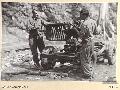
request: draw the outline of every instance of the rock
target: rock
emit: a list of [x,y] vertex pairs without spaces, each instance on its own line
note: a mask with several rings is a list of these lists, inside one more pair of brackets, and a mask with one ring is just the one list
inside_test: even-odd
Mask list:
[[42,72],[41,71],[40,76],[45,76],[49,74],[49,72]]
[[116,82],[116,77],[108,77],[107,82]]
[[64,77],[68,77],[68,73],[62,73],[61,77],[64,78]]
[[108,63],[108,59],[104,59],[104,63]]

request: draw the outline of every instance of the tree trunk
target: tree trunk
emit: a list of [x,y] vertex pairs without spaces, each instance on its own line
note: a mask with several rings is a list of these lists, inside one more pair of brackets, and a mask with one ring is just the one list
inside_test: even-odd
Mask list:
[[109,6],[108,8],[108,3],[104,3],[102,4],[101,4],[99,12],[98,26],[102,28],[101,29],[103,37],[103,41],[101,41],[105,44],[104,47],[97,53],[101,53],[105,50],[112,46],[113,46],[114,49],[114,45],[115,37],[114,39],[115,34],[114,36],[115,32],[114,28],[115,29],[114,25],[110,22],[108,14],[109,13],[108,10]]
[[105,27],[105,23],[107,19],[108,14],[107,16],[108,13],[108,3],[102,3],[100,7],[99,14],[98,27],[100,24],[102,31],[103,29],[102,33],[103,32],[104,39],[105,39],[107,35],[106,36]]

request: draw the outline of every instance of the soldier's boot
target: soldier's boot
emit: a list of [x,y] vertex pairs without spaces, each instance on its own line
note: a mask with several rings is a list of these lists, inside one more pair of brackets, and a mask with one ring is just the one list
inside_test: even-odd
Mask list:
[[34,66],[38,69],[42,70],[42,67],[39,62],[38,55],[33,55]]

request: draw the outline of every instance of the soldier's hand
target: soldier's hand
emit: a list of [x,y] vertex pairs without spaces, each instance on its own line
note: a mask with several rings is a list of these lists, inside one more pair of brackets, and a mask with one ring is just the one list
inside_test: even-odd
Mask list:
[[79,38],[78,37],[78,42],[81,43],[83,41]]

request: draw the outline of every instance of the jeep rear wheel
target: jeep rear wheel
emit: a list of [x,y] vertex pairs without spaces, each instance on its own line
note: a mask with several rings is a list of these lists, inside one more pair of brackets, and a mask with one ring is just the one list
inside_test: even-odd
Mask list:
[[[41,64],[44,70],[53,69],[53,66],[54,68],[56,61],[55,63],[54,58],[50,57],[41,57]],[[52,46],[48,46],[44,48],[42,54],[53,54],[55,52],[55,48]]]

